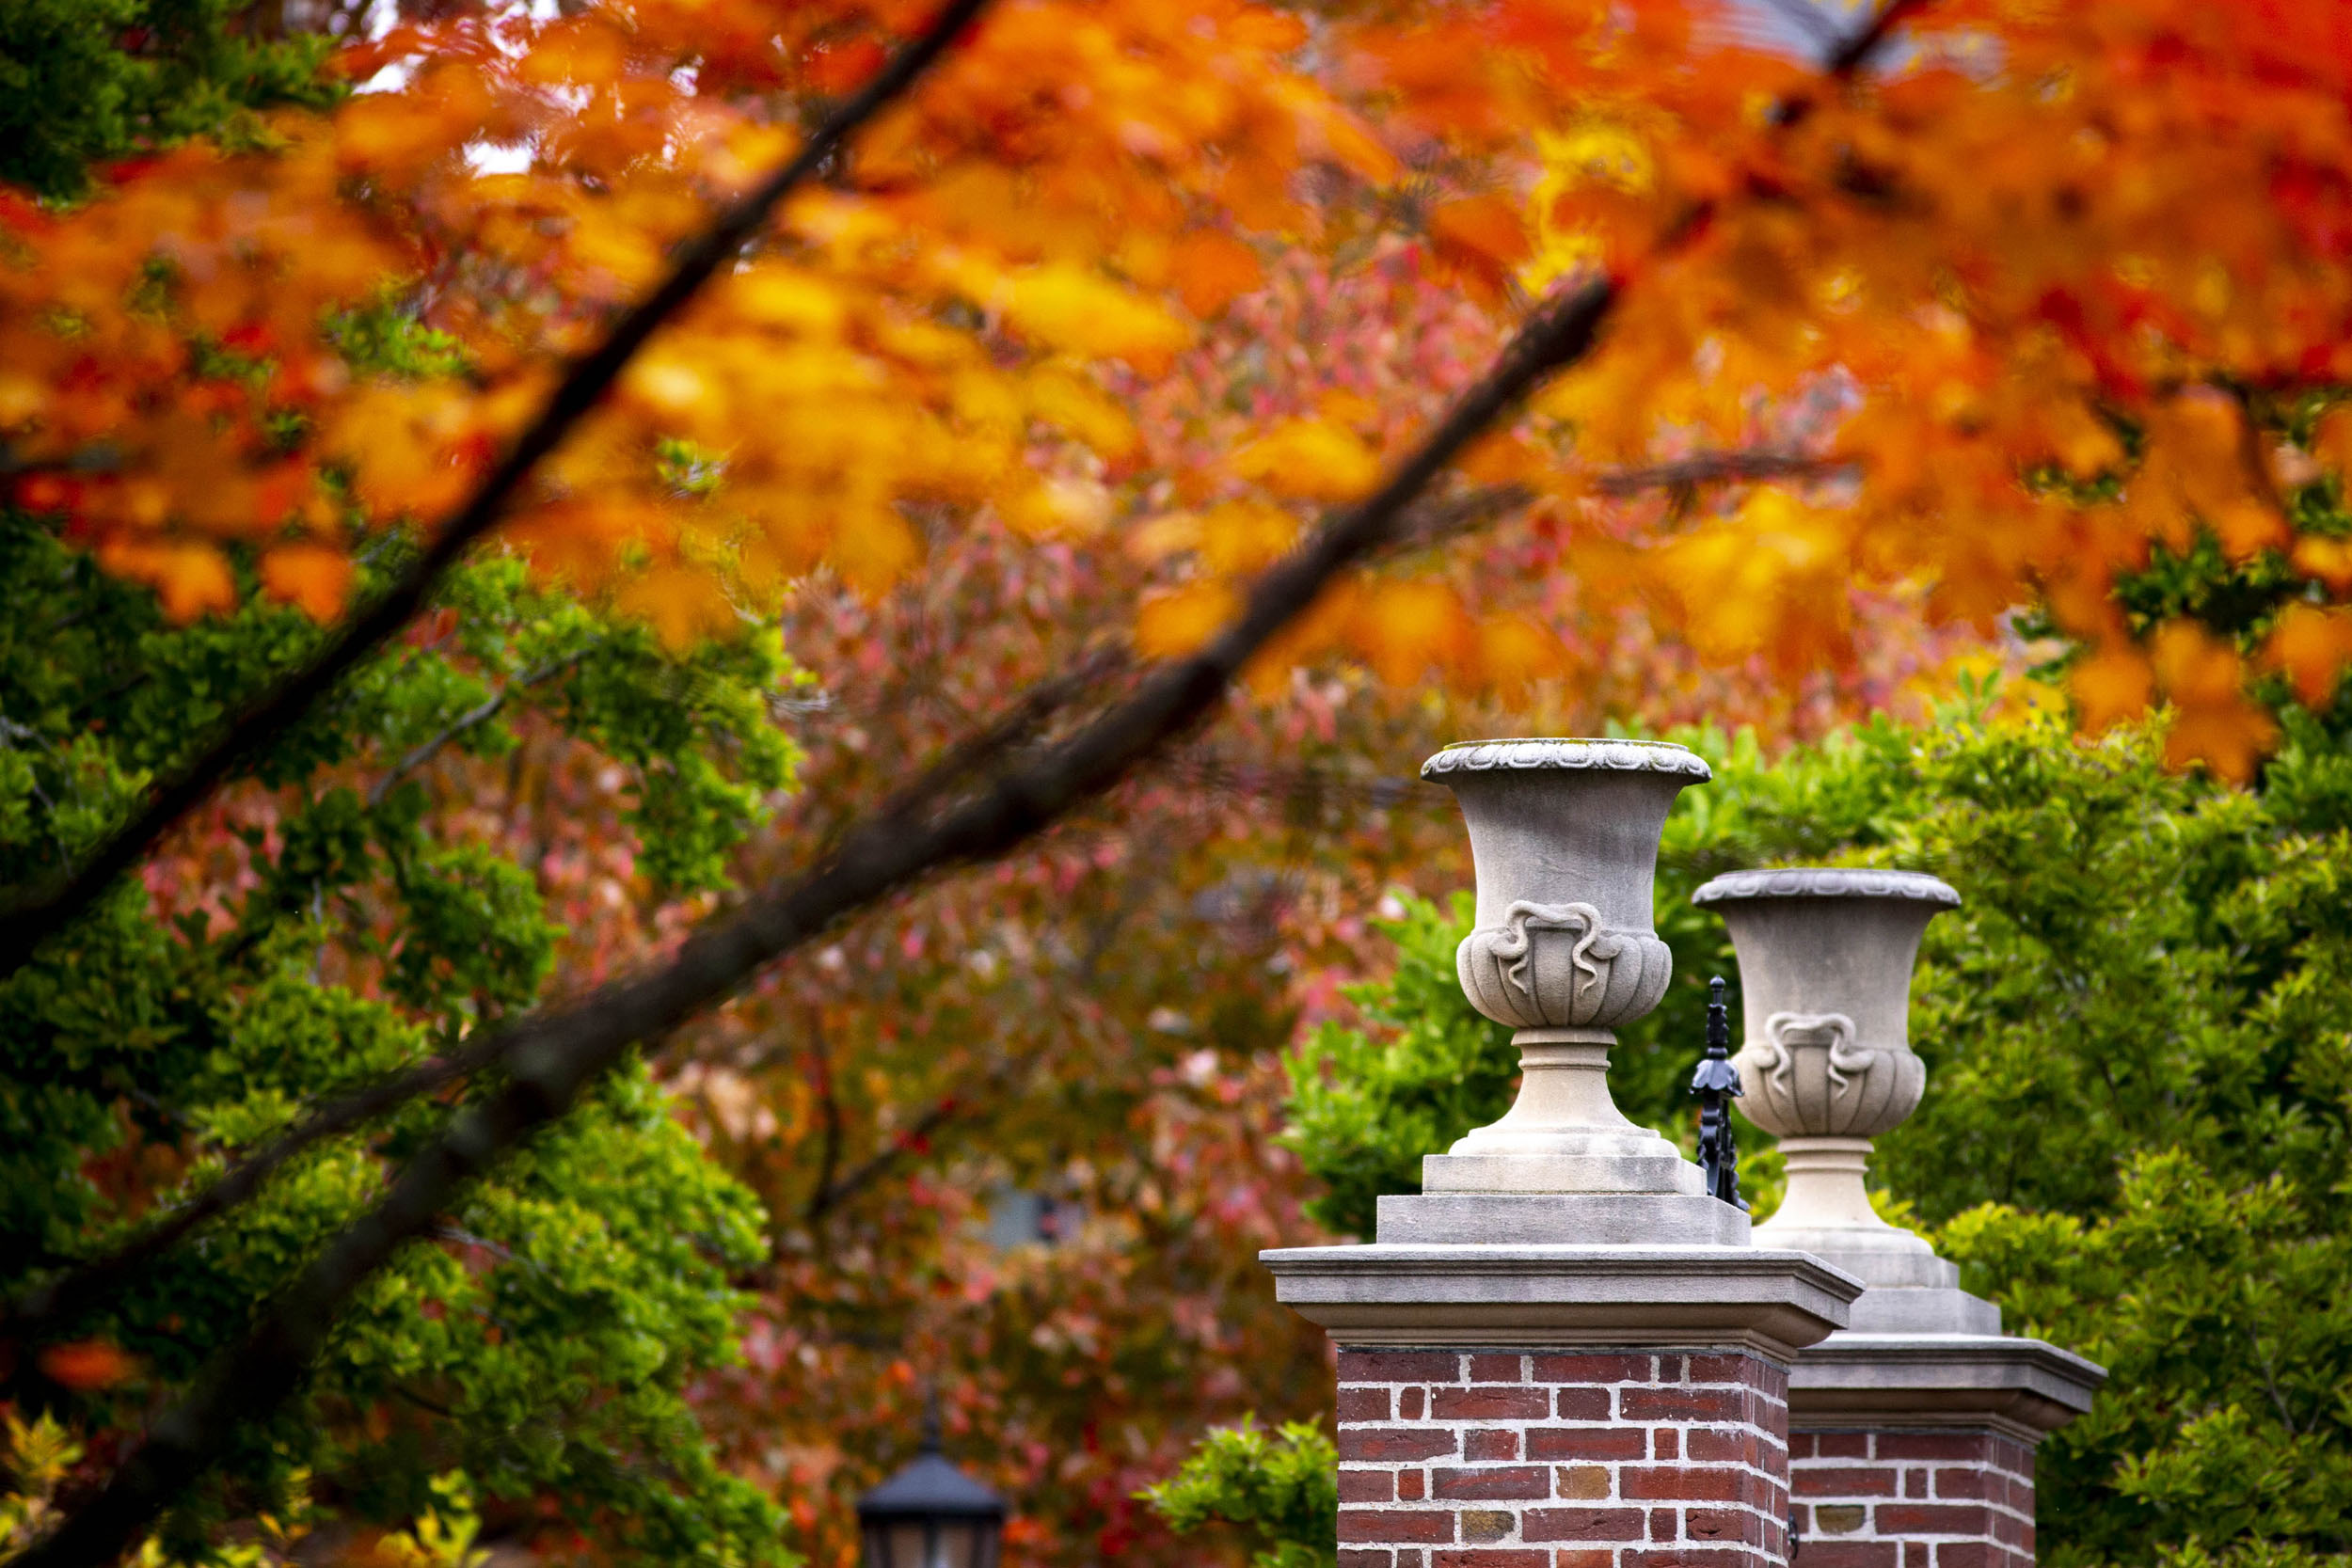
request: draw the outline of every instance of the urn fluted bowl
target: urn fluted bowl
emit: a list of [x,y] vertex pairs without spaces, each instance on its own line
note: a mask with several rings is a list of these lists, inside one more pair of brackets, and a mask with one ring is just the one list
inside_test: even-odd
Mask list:
[[1908,1042],[1908,990],[1918,944],[1930,919],[1961,902],[1956,891],[1931,875],[1839,867],[1733,872],[1705,884],[1692,895],[1692,903],[1716,910],[1730,928],[1738,954],[1743,995],[1744,1044],[1736,1057],[1742,1080],[1741,1110],[1750,1120],[1781,1137],[1871,1138],[1899,1125],[1920,1102],[1927,1073]]
[[1656,854],[1665,816],[1680,789],[1711,776],[1703,759],[1671,743],[1608,739],[1512,739],[1458,743],[1426,761],[1422,776],[1453,789],[1463,811],[1473,851],[1476,883],[1476,927],[1457,950],[1457,973],[1465,993],[1483,1015],[1516,1029],[1610,1030],[1648,1013],[1662,997],[1671,974],[1671,953],[1654,931],[1652,902]]

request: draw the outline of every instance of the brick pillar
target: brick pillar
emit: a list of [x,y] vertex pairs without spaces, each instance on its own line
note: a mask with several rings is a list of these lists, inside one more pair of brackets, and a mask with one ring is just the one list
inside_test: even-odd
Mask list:
[[1790,1437],[1790,1460],[1804,1568],[2031,1568],[2035,1560],[2033,1446],[2008,1433],[1981,1428],[1940,1431],[1880,1430],[1798,1432]]
[[[2035,1558],[2034,1452],[2041,1437],[2086,1411],[2104,1373],[2096,1365],[2043,1342],[1994,1334],[1849,1332],[1835,1335],[1801,1353],[1791,1377],[1790,1461],[1802,1568],[2033,1568]],[[1872,1289],[1855,1306],[1856,1316],[1922,1315],[1933,1305],[1928,1291]]]
[[1775,1568],[1787,1560],[1788,1370],[1799,1344],[1827,1334],[1860,1286],[1806,1255],[1735,1246],[1451,1245],[1379,1244],[1268,1251],[1280,1299],[1327,1327],[1338,1343],[1341,1568]]
[[1526,1353],[1342,1350],[1339,1368],[1340,1539],[1342,1568],[1662,1568],[1668,1563],[1744,1568],[1783,1560],[1788,1514],[1787,1368],[1752,1352],[1690,1354],[1597,1349]]

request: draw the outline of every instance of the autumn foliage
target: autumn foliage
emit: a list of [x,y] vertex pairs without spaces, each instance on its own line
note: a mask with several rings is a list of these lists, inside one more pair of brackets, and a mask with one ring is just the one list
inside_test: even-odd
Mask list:
[[[993,1433],[995,1474],[1039,1507],[1013,1544],[1032,1562],[1162,1550],[1133,1501],[1200,1422],[1305,1397],[1315,1369],[1262,1360],[1298,1328],[1252,1290],[1253,1246],[1297,1231],[1302,1187],[1265,1118],[1273,1053],[1375,948],[1365,915],[1391,881],[1460,877],[1454,825],[1402,793],[1411,759],[1458,735],[1713,720],[1804,736],[1983,670],[2046,662],[2087,731],[2165,706],[2169,761],[2248,776],[2276,741],[2275,705],[2328,705],[2352,651],[2352,546],[2340,503],[2352,447],[2352,28],[2321,5],[1909,0],[1847,16],[1713,0],[1408,0],[1402,4],[997,0],[644,349],[509,505],[499,539],[549,587],[654,631],[675,658],[771,625],[816,684],[778,702],[812,763],[776,833],[727,854],[743,882],[784,875],[1037,682],[1182,657],[1228,626],[1256,578],[1382,481],[1538,303],[1604,287],[1597,344],[1433,484],[1395,533],[1259,654],[1220,724],[1021,857],[870,911],[675,1042],[689,1119],[772,1216],[744,1368],[693,1388],[733,1470],[791,1504],[797,1550],[847,1554],[841,1499],[881,1468],[934,1374],[959,1431]],[[910,0],[374,7],[323,57],[340,88],[186,141],[156,133],[72,201],[0,190],[0,475],[13,504],[197,629],[266,598],[330,623],[464,502],[576,361],[691,241],[932,19]],[[572,922],[551,990],[572,993],[675,944],[687,915],[661,909],[611,828],[467,817],[490,771],[452,756],[432,771],[454,832],[496,844]],[[990,1186],[1056,1190],[1088,1220],[1055,1262],[982,1240]],[[160,863],[200,904],[232,823],[269,793],[246,780]],[[137,1370],[84,1338],[51,1349],[58,1385],[103,1389]]]

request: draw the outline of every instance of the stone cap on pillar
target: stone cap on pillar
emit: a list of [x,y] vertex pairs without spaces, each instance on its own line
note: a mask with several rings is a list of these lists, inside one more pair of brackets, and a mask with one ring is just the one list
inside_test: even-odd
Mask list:
[[1422,1245],[1377,1244],[1267,1249],[1259,1258],[1277,1276],[1278,1299],[1348,1346],[1532,1348],[1557,1345],[1685,1348],[1741,1347],[1783,1362],[1843,1326],[1864,1282],[1807,1254],[1781,1249],[1700,1245]]
[[1994,1335],[1906,1335],[1839,1332],[1806,1349],[1790,1373],[1790,1422],[1793,1429],[1812,1430],[1961,1427],[1992,1428],[2029,1444],[2087,1412],[2107,1372],[2085,1357],[2041,1340]]

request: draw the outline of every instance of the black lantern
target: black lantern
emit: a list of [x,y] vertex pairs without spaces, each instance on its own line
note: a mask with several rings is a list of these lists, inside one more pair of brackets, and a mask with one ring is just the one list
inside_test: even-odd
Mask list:
[[1004,1498],[948,1462],[942,1451],[939,1420],[935,1404],[926,1414],[922,1449],[914,1461],[859,1499],[857,1507],[864,1542],[863,1568],[996,1568],[1006,1516]]

